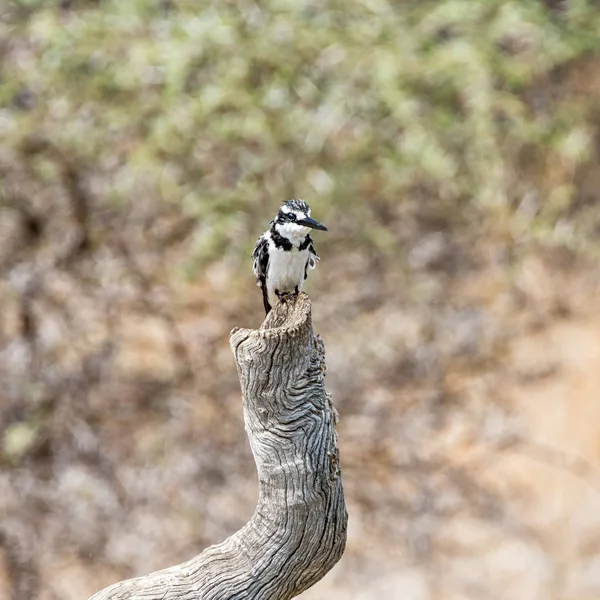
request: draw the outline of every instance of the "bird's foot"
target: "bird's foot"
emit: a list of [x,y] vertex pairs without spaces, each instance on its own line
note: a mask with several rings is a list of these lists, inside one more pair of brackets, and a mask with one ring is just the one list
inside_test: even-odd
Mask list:
[[299,293],[297,287],[295,291],[287,291],[281,292],[277,290],[276,289],[275,293],[278,298],[282,303],[286,303],[291,299],[296,298],[298,294]]

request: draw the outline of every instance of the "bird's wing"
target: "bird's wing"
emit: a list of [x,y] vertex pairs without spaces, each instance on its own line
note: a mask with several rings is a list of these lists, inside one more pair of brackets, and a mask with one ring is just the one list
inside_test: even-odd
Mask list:
[[308,235],[309,241],[308,248],[309,254],[305,269],[304,279],[308,278],[307,277],[307,270],[316,268],[316,266],[320,258],[315,249],[313,239]]
[[269,259],[268,252],[268,240],[262,235],[257,241],[255,248],[252,254],[253,262],[253,271],[259,286],[262,286],[266,277]]
[[257,280],[257,284],[262,290],[264,308],[267,314],[268,314],[271,308],[268,298],[266,283],[266,278],[269,260],[268,247],[268,240],[262,235],[258,240],[255,248],[252,254],[253,262],[253,271]]

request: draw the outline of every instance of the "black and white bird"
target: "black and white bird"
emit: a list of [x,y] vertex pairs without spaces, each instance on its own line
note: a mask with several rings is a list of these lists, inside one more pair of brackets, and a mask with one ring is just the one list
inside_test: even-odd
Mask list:
[[262,290],[264,307],[267,315],[278,298],[281,301],[286,294],[297,293],[301,290],[309,269],[314,269],[319,259],[314,247],[313,241],[309,233],[311,229],[328,231],[324,225],[311,218],[311,209],[305,201],[298,199],[294,199],[284,202],[276,216],[270,223],[270,227],[258,240],[252,255],[253,259],[253,270],[257,280],[257,284]]

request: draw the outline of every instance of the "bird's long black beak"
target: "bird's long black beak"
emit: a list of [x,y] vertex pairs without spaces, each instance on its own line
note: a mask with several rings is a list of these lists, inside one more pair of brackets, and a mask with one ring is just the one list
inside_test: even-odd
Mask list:
[[298,224],[315,229],[320,230],[326,231],[328,230],[326,226],[313,219],[310,216],[305,218],[297,221]]

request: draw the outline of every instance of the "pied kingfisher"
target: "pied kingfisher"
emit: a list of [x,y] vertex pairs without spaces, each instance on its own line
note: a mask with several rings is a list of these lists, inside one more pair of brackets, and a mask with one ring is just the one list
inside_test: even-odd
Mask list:
[[264,307],[267,315],[276,300],[289,293],[297,293],[301,290],[309,268],[314,269],[319,259],[314,247],[312,237],[307,233],[312,229],[327,231],[325,226],[310,217],[311,209],[304,200],[294,199],[284,202],[276,216],[270,223],[270,227],[258,240],[252,255],[253,261],[253,269],[258,285],[262,290]]

